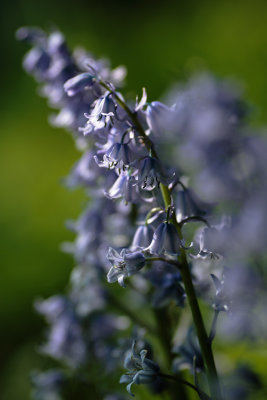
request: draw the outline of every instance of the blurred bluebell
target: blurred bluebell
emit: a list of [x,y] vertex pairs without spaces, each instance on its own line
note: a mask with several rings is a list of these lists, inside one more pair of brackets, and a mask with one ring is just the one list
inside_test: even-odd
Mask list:
[[[179,357],[174,360],[173,364],[173,368],[174,372],[178,371],[185,368],[190,368],[192,374],[195,366],[197,372],[204,371],[204,364],[200,349],[199,343],[194,331],[195,330],[191,327],[187,330],[187,334],[184,343],[180,345],[174,347],[173,352],[179,354]],[[195,358],[195,363],[194,361]]]
[[124,363],[124,367],[129,371],[125,374],[120,377],[120,383],[127,383],[127,390],[130,395],[134,396],[131,390],[131,386],[135,383],[136,384],[144,384],[151,383],[156,380],[160,370],[159,366],[154,362],[146,357],[147,355],[147,350],[144,349],[140,351],[140,353],[137,352],[136,343],[134,340],[131,351],[129,351],[126,355]]
[[196,235],[196,241],[199,245],[199,251],[197,255],[191,255],[192,258],[197,259],[199,258],[204,260],[207,259],[219,259],[227,254],[227,242],[231,236],[231,218],[224,216],[219,224],[208,227],[201,228]]
[[66,92],[68,96],[73,96],[85,89],[92,86],[94,83],[94,76],[93,76],[89,73],[84,72],[68,80],[64,83],[64,89]]
[[213,308],[217,311],[228,311],[229,307],[228,302],[229,304],[230,299],[229,298],[227,299],[226,291],[224,287],[225,284],[224,277],[220,280],[216,275],[212,274],[211,273],[211,277],[213,281],[216,290],[215,295],[214,303],[213,304]]
[[164,137],[168,131],[172,126],[174,121],[173,120],[175,116],[174,109],[169,107],[162,103],[158,101],[154,101],[149,103],[145,112],[146,115],[146,119],[150,132],[157,137]]
[[62,370],[56,369],[52,369],[44,372],[34,371],[31,374],[30,378],[33,385],[32,395],[35,400],[63,400],[62,393],[62,388],[64,381],[66,378]]
[[162,261],[155,261],[149,270],[144,273],[145,278],[148,279],[151,284],[154,288],[151,299],[153,307],[157,308],[161,308],[166,307],[172,302],[178,306],[183,308],[186,297],[185,291],[182,285],[182,280],[181,276],[179,272],[175,266]]
[[37,311],[45,317],[50,326],[48,333],[47,342],[42,346],[40,350],[51,357],[66,363],[71,368],[75,369],[81,366],[87,358],[87,351],[85,342],[80,324],[77,315],[76,316],[70,301],[65,297],[57,295],[44,300],[36,302],[35,306]]
[[224,378],[224,390],[226,398],[230,400],[242,400],[263,398],[264,394],[262,390],[263,384],[257,372],[253,370],[252,366],[244,364],[239,364],[235,370],[228,374]]
[[46,35],[44,31],[38,27],[20,27],[16,32],[16,37],[18,40],[27,42],[31,44],[41,44],[46,39]]
[[188,189],[184,188],[183,190],[179,190],[176,195],[176,199],[175,203],[176,207],[176,217],[178,222],[186,218],[194,216],[203,216],[207,214],[211,209],[212,205],[204,202],[197,198],[197,197],[193,190],[189,188]]
[[97,274],[96,270],[90,266],[84,265],[80,265],[73,269],[70,277],[70,281],[71,287],[69,296],[74,306],[76,312],[78,316],[83,318],[87,316],[96,311],[103,310],[106,305],[106,294],[105,289],[102,284],[100,278]]

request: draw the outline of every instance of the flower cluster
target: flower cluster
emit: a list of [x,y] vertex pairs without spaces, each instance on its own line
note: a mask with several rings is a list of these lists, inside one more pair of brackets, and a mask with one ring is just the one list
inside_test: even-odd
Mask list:
[[[241,333],[234,326],[260,326],[252,311],[254,306],[263,311],[264,284],[260,278],[262,271],[263,250],[267,235],[267,205],[265,198],[267,192],[265,160],[267,145],[264,140],[250,135],[244,121],[247,111],[238,89],[207,75],[194,78],[186,85],[172,91],[169,95],[170,105],[156,101],[148,102],[146,91],[135,105],[126,101],[118,89],[123,86],[125,67],[119,67],[112,70],[107,60],[98,60],[81,48],[70,52],[63,36],[58,30],[48,34],[36,28],[20,28],[16,37],[32,45],[23,62],[25,70],[35,78],[40,86],[40,93],[48,99],[49,106],[57,110],[57,114],[51,116],[50,121],[54,126],[63,127],[70,131],[82,155],[65,180],[66,185],[73,188],[80,186],[85,187],[89,205],[76,222],[70,221],[66,225],[77,234],[75,242],[62,244],[63,250],[73,254],[76,265],[72,273],[67,292],[36,303],[36,308],[46,319],[50,326],[45,344],[40,350],[69,370],[67,375],[55,370],[35,376],[35,399],[61,398],[59,388],[80,371],[86,371],[86,378],[93,385],[87,374],[117,373],[129,344],[130,331],[140,334],[143,329],[157,337],[165,359],[165,367],[176,372],[171,378],[184,383],[195,390],[201,398],[223,399],[219,381],[211,381],[217,374],[210,343],[214,338],[219,310],[231,313],[221,331]],[[161,391],[156,384],[160,369],[158,364],[148,359],[146,349],[138,353],[134,344],[126,357],[125,366],[128,371],[119,382],[128,384],[127,389],[130,394],[132,384],[155,383],[152,390]],[[190,329],[184,344],[176,345],[177,327],[174,321],[178,314],[187,312],[187,305],[191,307],[196,330]],[[194,374],[206,374],[209,384],[209,396],[197,386],[182,380],[180,374],[181,365],[189,367]],[[206,332],[198,304],[197,295],[209,304],[215,315],[210,336]],[[112,397],[105,387],[96,382],[97,388],[103,398],[121,398],[120,391]],[[250,277],[250,297],[254,301],[244,301],[244,293]],[[111,284],[117,282],[125,289],[128,278],[130,282],[126,290]],[[172,395],[173,387],[167,385],[163,388]],[[184,391],[182,399],[189,399],[190,394]],[[215,287],[215,295],[211,284],[210,273]],[[257,329],[248,333],[255,337]],[[267,324],[261,321],[263,331]],[[181,359],[173,358],[177,352]]]

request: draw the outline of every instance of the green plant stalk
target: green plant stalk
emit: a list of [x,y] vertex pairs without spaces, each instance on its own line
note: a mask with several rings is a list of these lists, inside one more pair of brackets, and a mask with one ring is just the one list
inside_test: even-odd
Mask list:
[[[182,247],[179,258],[180,264],[179,268],[185,288],[194,323],[200,346],[202,355],[206,369],[210,392],[213,400],[221,400],[223,399],[215,363],[213,355],[211,343],[208,337],[203,320],[197,298],[192,281],[189,267],[184,249]],[[153,142],[147,137],[141,124],[138,119],[136,113],[131,111],[131,110],[115,91],[110,88],[108,84],[100,80],[99,83],[101,85],[112,94],[120,106],[124,109],[131,119],[143,140],[144,143],[149,153],[153,157],[158,158],[156,151],[155,151]],[[160,188],[166,211],[172,204],[172,200],[170,192],[167,186],[160,184]],[[181,229],[174,216],[173,215],[171,221],[175,226],[181,240],[183,239]]]
[[[184,284],[190,307],[201,350],[202,355],[206,368],[210,391],[213,400],[222,400],[222,395],[215,363],[212,350],[211,342],[207,334],[201,313],[194,287],[192,282],[191,275],[185,251],[182,247],[179,258],[180,260],[179,270]],[[169,190],[167,187],[161,184],[160,186],[166,210],[171,204],[171,198]],[[180,239],[183,240],[181,229],[174,216],[171,221],[175,225]]]

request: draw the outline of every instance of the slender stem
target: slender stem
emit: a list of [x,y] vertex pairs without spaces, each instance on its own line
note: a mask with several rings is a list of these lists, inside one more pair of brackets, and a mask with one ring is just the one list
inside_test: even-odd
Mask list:
[[209,339],[210,343],[212,342],[216,334],[216,327],[217,321],[219,314],[219,312],[220,311],[216,310],[214,312],[211,328],[209,336]]
[[222,397],[218,379],[218,377],[210,341],[207,335],[194,288],[192,281],[190,272],[187,261],[184,254],[182,254],[183,260],[180,271],[184,284],[192,314],[194,323],[199,341],[200,346],[202,354],[205,364],[212,398],[220,400]]
[[170,206],[172,202],[170,192],[167,186],[166,186],[161,183],[160,186],[161,193],[162,195],[166,210],[166,212],[169,206]]
[[189,382],[187,381],[176,377],[168,374],[161,373],[157,376],[159,376],[166,379],[172,380],[185,385],[189,387],[195,391],[199,394],[199,389],[195,386]]
[[[198,337],[202,355],[205,363],[210,390],[211,395],[214,400],[221,400],[222,396],[218,377],[215,363],[212,350],[211,343],[208,338],[203,320],[197,298],[193,284],[189,267],[186,256],[185,250],[181,247],[179,268],[185,288],[189,303],[196,331]],[[171,198],[170,193],[167,187],[161,184],[161,189],[166,209],[171,203]],[[176,228],[180,239],[183,240],[181,229],[174,215],[171,222],[176,226]]]
[[181,227],[185,224],[189,222],[194,221],[198,222],[199,221],[205,223],[209,228],[210,226],[210,225],[208,221],[204,218],[200,216],[190,216],[192,217],[188,217],[182,220],[179,224]]
[[[219,382],[211,345],[205,328],[200,309],[194,287],[192,282],[191,275],[184,248],[181,247],[179,268],[183,281],[188,299],[194,323],[206,369],[211,395],[213,400],[222,400],[222,396]],[[102,86],[112,94],[118,103],[126,112],[139,132],[149,153],[153,157],[158,158],[156,151],[155,151],[153,142],[148,138],[135,112],[133,112],[114,90],[109,85],[102,81],[98,81]],[[167,211],[168,207],[172,205],[172,200],[170,192],[167,186],[160,184],[160,188],[166,211]],[[171,221],[175,226],[181,240],[183,239],[181,229],[173,213]]]
[[147,225],[149,220],[152,216],[154,214],[157,212],[161,211],[162,212],[163,212],[161,207],[156,207],[152,209],[148,212],[148,213],[145,219],[145,224]]

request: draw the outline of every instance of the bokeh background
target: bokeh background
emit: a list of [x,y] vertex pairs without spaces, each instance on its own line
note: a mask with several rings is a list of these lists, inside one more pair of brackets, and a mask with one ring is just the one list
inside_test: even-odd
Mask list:
[[[145,85],[150,100],[157,99],[176,81],[184,80],[197,69],[207,69],[219,76],[236,77],[244,84],[245,96],[251,104],[253,124],[267,124],[267,2],[263,0],[238,0],[183,2],[166,0],[161,2],[140,0],[106,1],[77,0],[72,2],[57,0],[14,0],[1,2],[1,67],[0,172],[1,176],[0,215],[1,227],[0,330],[0,400],[30,399],[30,387],[28,377],[30,369],[42,367],[44,362],[36,350],[43,337],[44,323],[35,313],[32,306],[34,299],[63,291],[73,264],[72,258],[59,251],[60,242],[71,239],[71,235],[64,226],[64,220],[77,217],[85,202],[82,192],[69,192],[62,186],[62,180],[78,156],[70,136],[63,131],[49,127],[47,120],[49,112],[44,99],[37,96],[35,82],[22,71],[21,60],[28,47],[15,41],[14,31],[22,25],[33,25],[45,28],[57,27],[64,32],[71,47],[80,44],[98,56],[105,56],[111,59],[113,67],[123,63],[128,69],[127,87],[125,91],[135,97]],[[263,366],[266,354],[254,348],[249,356],[257,366]],[[232,356],[241,359],[244,352],[250,351],[243,345],[239,348],[234,348]]]

